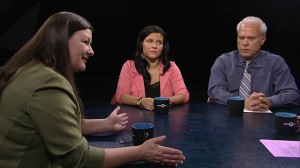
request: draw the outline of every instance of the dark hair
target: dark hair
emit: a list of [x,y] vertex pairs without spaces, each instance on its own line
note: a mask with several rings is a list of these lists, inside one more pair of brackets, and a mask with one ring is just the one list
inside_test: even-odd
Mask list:
[[40,28],[32,38],[19,50],[18,50],[4,66],[0,72],[0,96],[2,97],[3,90],[5,89],[13,75],[15,74],[18,69],[33,60],[39,61],[58,72],[68,80],[74,89],[74,93],[76,97],[80,103],[80,107],[82,108],[82,103],[75,85],[73,72],[70,66],[70,59],[69,54],[68,39],[77,31],[88,29],[93,30],[91,24],[84,18],[74,13],[66,12],[58,12],[49,17]]
[[163,37],[163,49],[159,59],[161,60],[163,65],[164,65],[163,74],[170,68],[170,62],[168,53],[169,51],[169,46],[167,38],[167,33],[161,28],[155,25],[151,25],[146,27],[141,30],[137,39],[136,46],[136,48],[134,58],[135,66],[138,72],[139,73],[143,75],[144,79],[149,82],[151,81],[151,76],[148,71],[149,65],[148,61],[142,57],[143,50],[142,47],[141,43],[143,42],[146,37],[152,33],[160,33]]

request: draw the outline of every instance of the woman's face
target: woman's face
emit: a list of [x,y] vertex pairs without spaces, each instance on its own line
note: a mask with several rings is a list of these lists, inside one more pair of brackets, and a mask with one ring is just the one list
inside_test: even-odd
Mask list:
[[144,58],[147,60],[152,62],[157,60],[160,56],[162,52],[163,48],[163,39],[164,41],[162,34],[158,33],[151,33],[146,37],[142,43],[143,53]]
[[89,29],[84,29],[86,30],[81,30],[76,32],[70,37],[68,42],[69,48],[70,59],[71,63],[71,67],[74,72],[80,72],[85,70],[87,61],[88,61],[89,57],[94,55],[94,51],[93,51],[91,46],[92,38],[92,31]]

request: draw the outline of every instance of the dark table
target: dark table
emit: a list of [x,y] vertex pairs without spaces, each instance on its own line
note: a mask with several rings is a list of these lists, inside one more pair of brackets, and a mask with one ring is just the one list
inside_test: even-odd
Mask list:
[[[241,117],[232,117],[228,116],[226,106],[216,104],[196,103],[190,103],[188,104],[173,106],[167,115],[157,115],[152,111],[147,111],[137,107],[126,106],[122,105],[120,113],[125,112],[129,115],[129,122],[125,130],[118,133],[105,133],[87,137],[90,145],[107,148],[108,147],[116,147],[133,146],[130,140],[131,132],[131,124],[138,122],[149,122],[154,123],[155,127],[154,132],[154,136],[166,135],[168,139],[161,145],[177,148],[183,151],[186,158],[184,164],[177,167],[182,168],[199,168],[203,167],[214,168],[214,167],[231,168],[300,168],[300,158],[282,158],[274,157],[264,146],[259,140],[261,139],[280,140],[295,140],[300,142],[300,133],[291,136],[279,135],[275,132],[275,118],[274,114],[266,113],[262,114],[254,113],[246,113]],[[106,118],[115,107],[98,105],[99,106],[90,106],[86,108],[86,118]],[[300,107],[291,108],[271,109],[274,112],[282,111],[296,113],[298,116],[300,112]],[[156,165],[146,164],[143,162],[138,162],[124,167],[161,167]]]

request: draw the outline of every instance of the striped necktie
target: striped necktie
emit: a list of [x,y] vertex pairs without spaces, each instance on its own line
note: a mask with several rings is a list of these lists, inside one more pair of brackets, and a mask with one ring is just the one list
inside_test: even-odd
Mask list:
[[244,98],[248,98],[250,96],[251,92],[251,75],[249,67],[249,65],[251,62],[250,60],[246,60],[246,65],[245,67],[243,76],[241,82],[239,92],[239,96]]

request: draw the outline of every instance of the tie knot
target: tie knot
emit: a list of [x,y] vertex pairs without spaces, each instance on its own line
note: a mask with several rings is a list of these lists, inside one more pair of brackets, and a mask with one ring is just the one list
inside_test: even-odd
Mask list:
[[246,64],[247,66],[253,61],[250,60],[246,60]]

